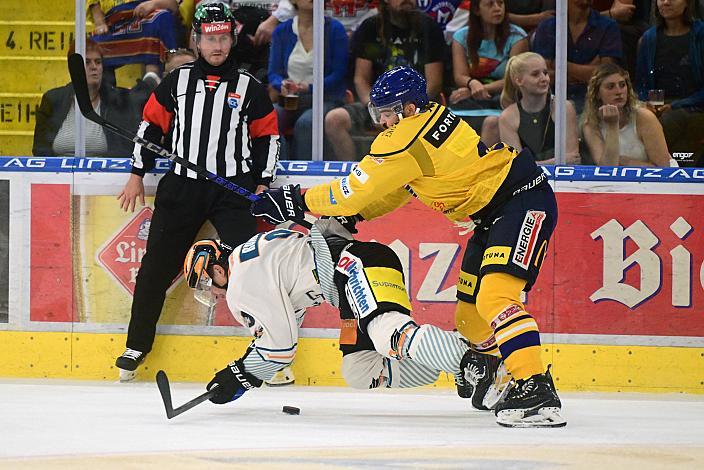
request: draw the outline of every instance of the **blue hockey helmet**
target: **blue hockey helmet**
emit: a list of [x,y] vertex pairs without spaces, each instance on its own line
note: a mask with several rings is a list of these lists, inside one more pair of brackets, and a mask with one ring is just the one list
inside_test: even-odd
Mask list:
[[369,111],[374,122],[379,124],[382,111],[392,111],[401,118],[403,111],[403,105],[409,102],[414,103],[419,110],[425,107],[429,101],[426,89],[426,81],[423,76],[414,69],[406,66],[400,66],[386,72],[379,76],[372,88],[370,94]]

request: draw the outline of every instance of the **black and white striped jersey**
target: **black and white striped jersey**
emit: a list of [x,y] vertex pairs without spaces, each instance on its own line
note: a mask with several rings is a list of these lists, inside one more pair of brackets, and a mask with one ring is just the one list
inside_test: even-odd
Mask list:
[[[277,117],[265,86],[246,72],[238,71],[232,66],[210,67],[200,59],[176,69],[166,76],[150,97],[143,111],[143,120],[138,130],[138,135],[156,143],[163,143],[179,156],[222,177],[238,176],[252,171],[256,183],[268,185],[274,177],[279,153],[279,141]],[[153,168],[156,154],[135,144],[132,173],[142,175]],[[176,163],[173,170],[176,174],[191,178],[199,178],[196,173]]]

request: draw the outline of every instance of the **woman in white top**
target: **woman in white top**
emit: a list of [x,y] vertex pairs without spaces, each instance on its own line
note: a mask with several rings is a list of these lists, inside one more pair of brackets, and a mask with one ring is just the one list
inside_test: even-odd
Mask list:
[[613,63],[604,63],[595,70],[589,82],[583,118],[583,136],[596,165],[613,166],[655,166],[666,167],[672,165],[662,127],[655,115],[644,106],[640,105],[634,93],[629,74],[619,66]]

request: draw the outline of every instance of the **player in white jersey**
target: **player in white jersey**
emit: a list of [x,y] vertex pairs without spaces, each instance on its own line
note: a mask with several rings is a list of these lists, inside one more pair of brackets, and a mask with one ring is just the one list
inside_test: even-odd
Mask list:
[[293,361],[298,343],[298,332],[307,308],[327,301],[339,309],[342,321],[340,345],[343,355],[342,373],[347,383],[354,388],[413,387],[433,383],[441,371],[465,378],[470,396],[475,395],[480,403],[492,384],[492,378],[474,360],[478,355],[456,335],[431,325],[417,325],[412,318],[400,259],[390,248],[379,243],[355,241],[335,218],[316,221],[309,235],[294,231],[281,229],[259,234],[233,250],[213,239],[194,243],[184,264],[184,273],[189,286],[196,289],[196,296],[207,304],[224,295],[235,318],[250,329],[254,339],[245,354],[217,373],[207,386],[208,390],[218,384],[217,393],[210,399],[215,403],[226,403],[240,397],[245,391],[259,386]]

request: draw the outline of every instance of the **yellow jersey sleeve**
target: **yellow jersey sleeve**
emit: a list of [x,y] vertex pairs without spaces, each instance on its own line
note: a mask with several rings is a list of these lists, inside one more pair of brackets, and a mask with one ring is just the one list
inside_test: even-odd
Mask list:
[[404,204],[410,196],[403,187],[423,173],[415,158],[406,152],[402,151],[382,158],[367,156],[345,177],[312,187],[305,194],[305,201],[310,211],[318,214],[332,216],[338,215],[347,216],[361,214],[366,218],[378,217]]

